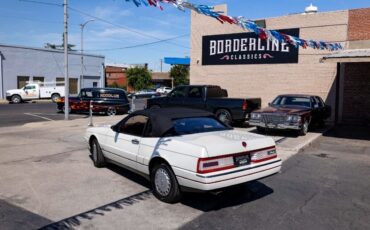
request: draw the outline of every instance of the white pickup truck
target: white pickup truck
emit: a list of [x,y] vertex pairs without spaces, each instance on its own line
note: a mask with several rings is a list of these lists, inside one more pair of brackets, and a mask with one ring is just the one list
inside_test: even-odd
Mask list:
[[60,98],[65,96],[64,92],[65,88],[64,86],[57,86],[54,82],[54,86],[50,86],[44,83],[30,83],[20,89],[14,89],[6,91],[6,98],[8,101],[16,104],[22,102],[22,101],[26,101],[38,99],[49,99],[51,98],[53,102],[56,102]]

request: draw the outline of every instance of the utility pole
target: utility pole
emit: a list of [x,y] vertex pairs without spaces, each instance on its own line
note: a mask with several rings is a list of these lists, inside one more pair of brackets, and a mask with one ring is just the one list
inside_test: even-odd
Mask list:
[[65,110],[64,108],[65,116],[65,120],[68,120],[69,118],[69,83],[68,60],[68,0],[64,0],[64,5],[63,3],[64,9],[64,47],[65,75],[65,106],[64,104]]
[[164,60],[160,59],[160,72],[163,72],[163,61]]
[[83,40],[83,32],[86,25],[90,22],[95,21],[94,19],[91,19],[82,24],[80,24],[81,30],[81,74],[80,85],[80,89],[84,87],[83,82],[84,84],[84,57]]

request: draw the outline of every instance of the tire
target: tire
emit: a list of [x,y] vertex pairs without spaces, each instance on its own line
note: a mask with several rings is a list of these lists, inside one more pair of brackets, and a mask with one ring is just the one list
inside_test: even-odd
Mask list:
[[309,122],[310,124],[309,120],[305,120],[300,130],[299,131],[299,135],[301,136],[305,136],[308,132]]
[[20,96],[18,95],[13,95],[11,98],[11,102],[15,104],[18,104],[22,102],[22,100]]
[[154,166],[152,171],[151,172],[151,182],[154,196],[161,201],[165,202],[166,203],[174,203],[178,202],[181,198],[182,195],[176,178],[172,170],[168,165],[164,163],[161,163]]
[[218,119],[224,123],[228,125],[231,125],[232,123],[232,117],[231,113],[228,110],[224,109],[221,109],[217,110],[215,114]]
[[59,100],[61,98],[60,95],[61,94],[55,93],[51,95],[51,98],[52,102],[56,103],[58,99]]
[[106,164],[105,159],[102,152],[101,148],[97,140],[97,139],[94,138],[91,142],[90,146],[92,158],[93,162],[95,167],[100,168],[105,166]]
[[115,116],[117,113],[117,111],[115,107],[109,107],[106,112],[106,115],[111,116]]
[[152,105],[148,108],[151,109],[157,109],[162,108],[158,105]]

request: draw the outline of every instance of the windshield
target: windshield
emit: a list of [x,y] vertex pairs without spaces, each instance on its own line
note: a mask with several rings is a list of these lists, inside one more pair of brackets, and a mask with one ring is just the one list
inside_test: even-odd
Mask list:
[[299,106],[300,107],[306,107],[310,108],[311,107],[310,98],[308,97],[287,96],[286,96],[278,96],[272,103],[272,105],[278,107],[287,107],[291,106],[295,107]]
[[199,133],[216,131],[229,130],[230,128],[226,126],[214,118],[210,117],[198,117],[194,118],[184,118],[173,120],[174,133],[172,134],[177,135],[194,134]]

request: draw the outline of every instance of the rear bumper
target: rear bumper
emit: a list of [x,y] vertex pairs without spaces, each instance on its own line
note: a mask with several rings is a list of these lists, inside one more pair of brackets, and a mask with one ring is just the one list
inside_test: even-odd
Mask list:
[[278,129],[285,129],[300,130],[302,126],[301,124],[276,124],[278,125],[272,124],[267,124],[263,122],[252,120],[250,120],[248,125],[261,127],[265,128]]
[[262,178],[267,177],[280,172],[282,162],[280,158],[275,158],[275,159],[257,164],[252,164],[244,167],[236,168],[222,172],[203,174],[191,173],[187,171],[180,169],[174,168],[175,173],[177,177],[179,184],[184,187],[191,188],[197,190],[204,191],[208,191],[220,189],[247,182],[257,180]]
[[234,122],[235,121],[248,121],[250,117],[250,113],[252,112],[248,111],[236,112],[234,111],[232,114]]

